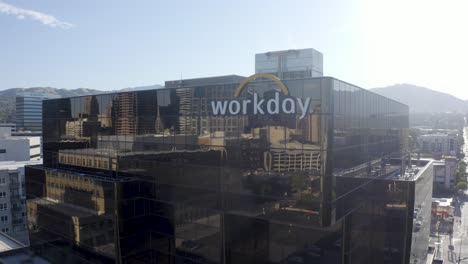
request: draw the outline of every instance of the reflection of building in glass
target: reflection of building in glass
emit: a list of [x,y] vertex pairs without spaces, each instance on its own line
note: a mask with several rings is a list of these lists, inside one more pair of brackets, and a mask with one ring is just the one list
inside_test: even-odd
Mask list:
[[157,122],[157,116],[158,108],[153,106],[157,103],[157,97],[155,91],[144,91],[144,92],[137,94],[137,108],[136,110],[138,114],[137,125],[137,134],[154,134],[155,132],[161,124]]
[[[278,172],[291,171],[301,170],[314,171],[319,172],[321,163],[320,160],[320,150],[300,150],[291,150],[287,151],[279,150],[273,150],[265,153],[265,166],[268,171],[274,171]],[[294,148],[292,144],[288,144],[288,147]]]
[[[62,201],[73,200],[74,204],[92,211],[99,215],[106,212],[105,200],[103,196],[104,194],[104,188],[101,182],[91,178],[80,181],[79,175],[71,175],[64,172],[60,172],[46,171],[45,186],[51,187],[46,189],[46,194],[49,199],[57,201]],[[69,181],[70,178],[79,179],[76,181]],[[92,197],[92,199],[88,199],[88,197]]]
[[85,167],[101,169],[116,169],[116,156],[115,151],[102,149],[103,150],[95,149],[86,149],[84,150],[63,150],[59,151],[59,162],[62,164]]
[[[233,95],[244,78],[223,82],[227,76],[177,81],[164,89],[100,95],[96,96],[97,107],[93,107],[92,99],[81,97],[49,101],[45,105],[44,121],[52,129],[44,131],[44,148],[48,150],[42,167],[28,167],[27,180],[28,206],[42,205],[28,216],[31,229],[31,249],[56,262],[70,260],[51,252],[68,252],[78,260],[91,259],[95,262],[148,263],[292,263],[300,261],[307,263],[408,263],[414,247],[427,247],[426,231],[405,232],[413,229],[413,210],[420,207],[420,217],[428,219],[424,205],[432,183],[431,165],[410,166],[408,161],[401,161],[401,153],[405,150],[408,125],[408,106],[330,77],[311,78],[290,76],[281,81],[287,91],[275,79],[267,78],[248,79],[238,95]],[[56,210],[51,215],[70,226],[70,219],[75,219],[73,230],[87,223],[99,225],[113,218],[102,230],[105,234],[78,234],[90,241],[77,240],[77,231],[55,237],[56,230],[45,222],[47,210]],[[80,120],[84,123],[89,121],[95,115],[101,123],[81,138],[67,136],[67,122]],[[225,101],[227,111],[215,115],[212,107],[213,103]],[[419,249],[412,258],[424,262],[425,255]],[[108,117],[112,121],[108,127],[101,119]],[[245,111],[235,108],[249,104]],[[101,254],[98,249],[113,248]],[[277,106],[287,111],[275,112]],[[39,208],[46,203],[47,209]]]
[[78,138],[83,137],[83,122],[87,120],[79,119],[81,120],[72,121],[68,121],[67,120],[65,130],[66,128],[66,135],[70,136],[71,137]]
[[313,113],[305,116],[303,119],[296,121],[297,122],[296,127],[301,128],[297,130],[303,133],[303,137],[306,141],[311,143],[314,144],[318,144],[320,140],[321,125],[320,120],[320,105],[315,105],[313,109]]
[[46,225],[50,232],[58,236],[64,237],[73,242],[77,246],[104,256],[110,257],[114,256],[113,234],[114,226],[112,218],[107,219],[99,217],[98,215],[83,208],[68,206],[65,204],[59,204],[42,200],[32,201],[28,205],[28,209],[31,214],[36,217],[37,222],[31,223],[30,229],[34,230],[37,226]]
[[195,134],[198,130],[198,123],[197,121],[198,117],[193,115],[192,109],[192,105],[198,105],[199,101],[193,98],[193,89],[186,88],[188,89],[181,88],[176,90],[176,93],[179,99],[179,129],[181,134]]
[[[186,79],[178,81],[166,81],[166,88],[180,88],[175,90],[179,101],[179,128],[182,133],[206,135],[218,131],[241,133],[247,122],[248,116],[223,116],[225,117],[210,116],[211,110],[211,101],[225,98],[233,93],[236,86],[232,83],[241,82],[245,77],[234,75],[227,76],[221,76],[204,78],[190,79]],[[190,88],[182,89],[184,87],[192,87],[195,85],[201,86],[199,90]]]
[[266,142],[266,144],[270,146],[265,151],[263,156],[264,162],[264,167],[266,171],[274,171],[278,172],[293,171],[306,171],[319,173],[321,165],[320,156],[320,145],[304,144],[294,139],[295,130],[289,129],[284,127],[272,126],[268,127],[260,128],[255,128],[253,134],[254,138],[258,138]]
[[[109,181],[90,176],[55,170],[38,170],[34,168],[28,168],[29,172],[36,175],[38,182],[29,184],[27,208],[28,208],[28,222],[31,240],[38,246],[36,239],[40,237],[46,237],[51,241],[67,241],[71,247],[79,247],[82,253],[71,254],[60,258],[68,263],[79,263],[84,261],[99,262],[109,262],[115,258],[114,232],[115,228],[113,214],[115,207],[114,200],[110,198],[115,190],[114,184]],[[45,254],[50,254],[48,260],[55,263],[60,256],[52,256],[55,249],[47,243],[41,243]],[[55,247],[64,247],[57,243]],[[85,253],[86,258],[82,258]]]
[[113,107],[113,114],[115,118],[115,129],[117,135],[132,135],[136,134],[136,128],[137,128],[136,124],[137,120],[135,119],[136,111],[136,93],[124,93],[122,94],[118,94],[114,99],[112,103]]

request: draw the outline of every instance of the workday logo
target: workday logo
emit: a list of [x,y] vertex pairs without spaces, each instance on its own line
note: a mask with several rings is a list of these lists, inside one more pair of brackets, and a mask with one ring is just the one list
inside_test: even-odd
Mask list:
[[[275,91],[274,98],[266,100],[259,97],[257,93],[253,93],[253,100],[247,99],[241,100],[235,99],[231,100],[213,101],[211,103],[212,111],[214,115],[234,115],[251,113],[263,115],[266,114],[297,114],[299,109],[300,116],[299,119],[303,119],[307,113],[310,106],[311,99],[309,97],[304,99],[288,97],[280,100],[280,93]],[[251,76],[241,82],[234,92],[234,97],[237,99],[247,83],[258,78],[266,78],[275,82],[279,87],[281,91],[285,96],[289,96],[289,90],[279,78],[271,74],[263,73],[259,73]]]

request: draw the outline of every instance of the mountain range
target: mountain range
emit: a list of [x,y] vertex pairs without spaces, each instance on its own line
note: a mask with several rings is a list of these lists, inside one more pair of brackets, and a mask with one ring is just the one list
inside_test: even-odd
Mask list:
[[[466,113],[468,109],[468,101],[463,100],[449,94],[410,84],[397,84],[391,86],[369,89],[371,91],[408,105],[411,113]],[[13,88],[0,91],[0,122],[14,122],[15,112],[15,97],[17,93],[28,92],[49,93],[58,95],[61,97],[68,97],[98,94],[123,91],[133,91],[162,88],[162,85],[155,84],[155,85],[144,86],[124,88],[119,90],[109,91],[105,91],[85,88],[71,89],[72,90],[49,87]]]
[[461,113],[465,114],[468,109],[468,101],[463,100],[449,94],[414,85],[410,84],[397,84],[391,86],[369,89],[371,91],[384,96],[403,103],[409,106],[411,113]]
[[70,97],[88,95],[100,94],[112,92],[119,92],[134,91],[152,89],[158,89],[164,86],[156,84],[155,85],[123,88],[123,89],[112,91],[105,91],[93,89],[86,88],[68,89],[62,89],[50,87],[42,87],[20,88],[12,88],[0,91],[0,122],[15,122],[15,98],[18,93],[26,92],[43,93],[48,93],[57,95],[61,97]]

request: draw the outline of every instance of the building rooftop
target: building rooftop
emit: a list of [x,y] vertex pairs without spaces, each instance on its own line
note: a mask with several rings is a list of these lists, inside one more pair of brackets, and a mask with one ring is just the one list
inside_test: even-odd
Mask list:
[[442,160],[434,160],[433,164],[435,165],[433,166],[445,166],[445,162]]
[[16,95],[16,97],[31,97],[38,98],[42,99],[47,98],[47,99],[51,98],[56,99],[54,98],[58,98],[62,97],[60,95],[48,92],[17,92]]
[[2,232],[0,232],[0,254],[6,251],[8,251],[22,248],[27,247],[8,235]]
[[246,78],[247,77],[236,75],[225,75],[221,76],[217,76],[197,78],[185,79],[165,81],[165,88],[174,88],[194,86],[203,85],[224,84],[227,83],[236,83],[240,82]]
[[107,149],[85,148],[87,149],[67,149],[59,150],[60,155],[61,154],[68,154],[81,155],[97,157],[112,157],[114,158],[118,156],[118,154],[125,152],[123,150]]
[[42,258],[33,254],[25,252],[20,252],[22,253],[15,253],[11,255],[5,256],[0,257],[0,263],[17,264],[26,264],[24,263],[31,264],[49,264],[51,263]]
[[35,199],[34,202],[41,205],[54,211],[59,212],[71,217],[73,217],[71,216],[83,218],[98,215],[95,211],[85,208],[63,203],[57,203],[52,201],[41,199]]
[[33,134],[12,132],[10,127],[2,126],[0,126],[0,140],[5,139],[12,140],[16,140],[32,138],[33,137],[37,138],[41,135]]
[[0,161],[0,170],[6,170],[6,169],[10,170],[14,170],[20,168],[18,167],[23,167],[27,165],[37,165],[42,164],[42,159],[38,160],[22,161]]
[[417,160],[412,160],[413,165],[412,163],[411,167],[407,166],[403,175],[401,174],[400,167],[399,165],[389,166],[396,170],[392,171],[394,172],[398,172],[399,173],[388,174],[387,178],[385,179],[391,180],[410,181],[414,181],[418,179],[423,173],[426,169],[435,160],[429,159],[420,159],[419,161]]
[[438,206],[443,207],[448,207],[452,205],[453,199],[454,198],[432,198],[432,202],[434,202],[438,204]]
[[17,132],[12,132],[12,136],[15,137],[23,136],[24,137],[40,137],[42,135],[42,131],[15,131]]
[[437,133],[433,134],[426,134],[419,136],[422,137],[443,137],[456,136],[456,135],[449,133]]

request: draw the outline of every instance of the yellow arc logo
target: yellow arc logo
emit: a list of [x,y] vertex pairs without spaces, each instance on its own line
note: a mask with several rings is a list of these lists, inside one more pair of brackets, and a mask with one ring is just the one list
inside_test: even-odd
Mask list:
[[[263,98],[254,92],[253,95],[241,100],[237,99],[223,100],[215,100],[211,101],[211,106],[213,115],[218,115],[222,116],[227,115],[251,114],[256,115],[263,115],[267,114],[271,115],[280,114],[296,114],[300,113],[299,118],[300,119],[304,118],[309,111],[311,101],[311,97],[301,98],[289,97],[289,91],[282,81],[277,77],[271,74],[263,73],[258,73],[247,78],[239,84],[234,93],[234,97],[237,98],[249,81],[259,78],[265,78],[274,81],[279,87],[282,92],[276,90],[273,97]],[[284,97],[280,97],[281,92],[286,96]]]
[[234,93],[234,97],[239,97],[240,94],[247,83],[253,80],[260,78],[264,78],[269,79],[275,82],[280,88],[282,92],[286,95],[288,95],[289,91],[282,81],[277,77],[271,74],[265,73],[258,73],[249,77],[242,81],[236,89]]

